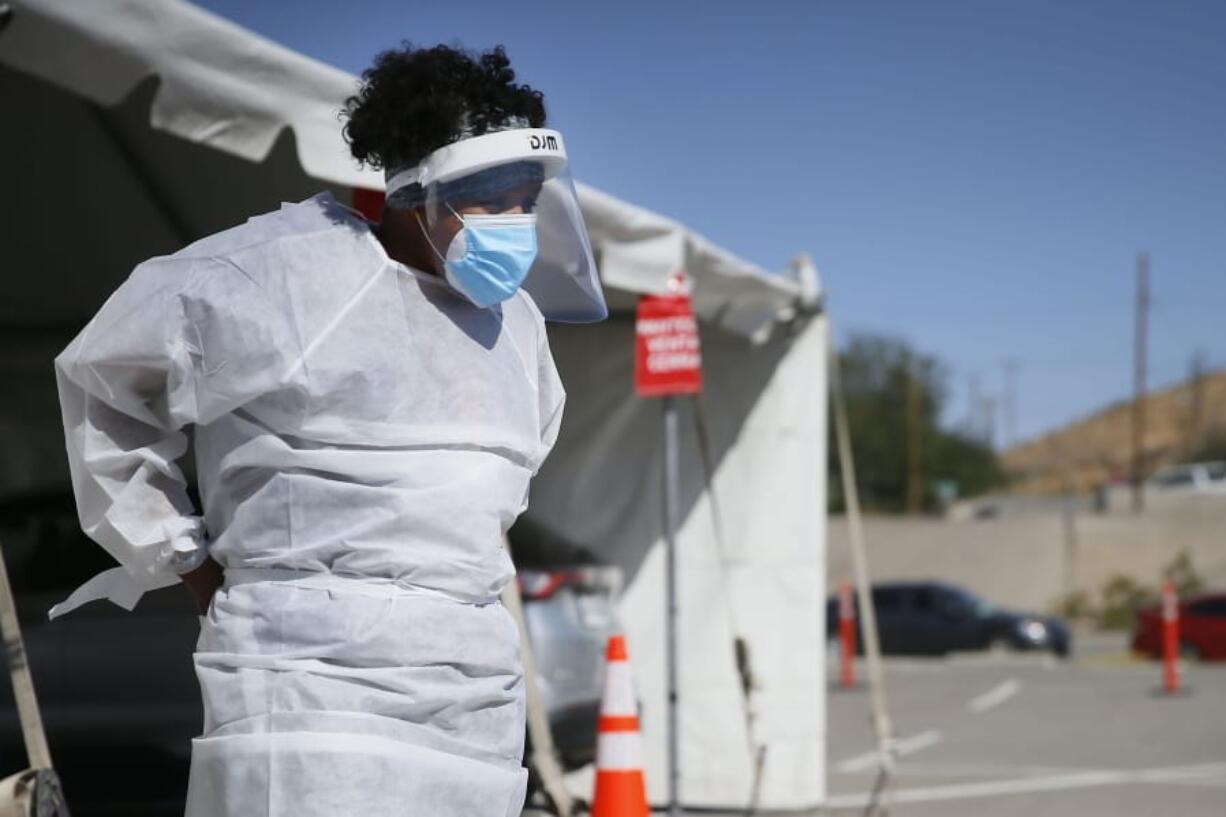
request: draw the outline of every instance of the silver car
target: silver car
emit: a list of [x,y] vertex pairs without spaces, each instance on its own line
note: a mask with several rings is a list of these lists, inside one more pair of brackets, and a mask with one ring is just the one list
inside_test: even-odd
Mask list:
[[549,719],[554,740],[564,766],[575,769],[594,760],[603,675],[603,657],[608,636],[617,630],[614,607],[623,577],[619,568],[600,565],[590,552],[566,542],[536,526],[521,521],[509,534],[524,606],[526,624],[536,660],[539,687]]

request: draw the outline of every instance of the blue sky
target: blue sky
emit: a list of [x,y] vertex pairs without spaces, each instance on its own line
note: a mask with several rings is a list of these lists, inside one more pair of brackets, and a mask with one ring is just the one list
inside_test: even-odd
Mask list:
[[977,377],[984,392],[1002,392],[1004,359],[1018,361],[1017,437],[1028,437],[1130,394],[1132,373],[1132,304],[1137,250],[1152,254],[1151,385],[1178,381],[1198,348],[1216,368],[1226,361],[1226,3],[1185,1],[999,2],[551,3],[266,2],[207,0],[201,5],[292,48],[357,74],[377,51],[407,39],[417,44],[506,45],[520,78],[545,92],[553,124],[566,134],[577,177],[619,196],[681,220],[718,243],[766,268],[781,268],[796,251],[809,251],[821,269],[839,334],[857,330],[893,333],[942,358],[951,367],[949,420],[966,416],[969,378]]

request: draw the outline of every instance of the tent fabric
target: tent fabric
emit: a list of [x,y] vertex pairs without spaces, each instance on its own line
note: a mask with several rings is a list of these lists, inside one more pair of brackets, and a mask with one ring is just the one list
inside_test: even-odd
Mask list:
[[[745,808],[754,784],[753,753],[760,746],[766,749],[760,808],[804,808],[824,799],[824,630],[825,386],[824,317],[794,323],[762,345],[701,323],[705,391],[701,397],[714,464],[714,504],[706,489],[693,400],[680,403],[681,525],[677,538],[680,594],[679,634],[681,798],[689,806]],[[528,518],[622,567],[628,583],[618,612],[627,636],[642,717],[649,795],[655,804],[665,801],[667,783],[661,417],[660,401],[637,399],[633,390],[633,321],[616,318],[592,327],[554,327],[550,345],[571,398],[557,445],[533,484]],[[752,725],[746,725],[734,641],[744,638],[756,687],[751,695]],[[589,769],[570,778],[577,793],[591,793]],[[714,508],[718,511],[723,537],[716,537]]]
[[592,242],[598,254],[602,280],[607,288],[625,293],[666,294],[670,279],[677,271],[685,271],[694,283],[693,306],[699,319],[739,334],[761,339],[775,322],[791,320],[798,304],[811,308],[816,303],[815,271],[804,265],[790,275],[773,275],[727,252],[677,222],[621,200],[588,186],[579,185],[580,200]]
[[[283,47],[181,0],[16,0],[11,24],[0,36],[0,64],[34,76],[108,109],[119,105],[150,80],[157,80],[146,116],[152,129],[253,162],[265,162],[286,132],[292,135],[301,167],[309,177],[337,186],[383,189],[382,174],[357,166],[342,139],[338,114],[345,99],[357,89],[356,77]],[[670,277],[680,269],[708,285],[696,289],[695,308],[700,317],[742,334],[762,333],[775,320],[789,320],[804,288],[793,279],[768,272],[739,259],[677,223],[584,185],[580,188],[581,207],[601,263],[606,286],[632,293],[665,291]],[[181,174],[182,166],[167,171]]]
[[[738,808],[747,805],[753,785],[753,752],[765,747],[761,808],[804,808],[824,799],[824,396],[825,351],[817,273],[808,262],[776,275],[732,255],[684,225],[583,185],[580,201],[614,316],[601,326],[551,326],[551,345],[569,395],[561,438],[534,485],[528,517],[542,529],[558,532],[626,570],[627,588],[620,607],[641,700],[650,791],[658,804],[666,787],[660,405],[633,396],[633,311],[638,293],[661,292],[679,269],[689,274],[703,346],[705,392],[701,399],[713,452],[715,499],[707,492],[695,434],[695,402],[683,401],[680,557],[683,798],[688,804]],[[179,0],[14,0],[11,24],[0,33],[0,94],[24,113],[18,127],[0,129],[0,174],[19,192],[21,204],[0,220],[7,298],[0,305],[0,378],[14,388],[0,409],[0,498],[68,490],[51,360],[138,262],[327,187],[345,201],[355,188],[382,189],[382,178],[355,166],[339,135],[338,108],[355,87],[356,78],[277,45]],[[746,643],[755,682],[750,721],[744,716],[734,640]],[[74,217],[71,242],[58,232],[66,201]],[[714,507],[721,515],[723,537],[714,535]],[[575,793],[591,795],[580,772]]]
[[114,107],[147,77],[156,76],[161,82],[150,112],[150,124],[156,129],[256,162],[264,160],[283,128],[291,128],[297,140],[299,158],[308,176],[350,186],[382,187],[382,175],[359,168],[350,156],[341,136],[336,115],[340,102],[357,89],[357,80],[347,73],[283,47],[190,4],[176,0],[16,0],[11,27],[0,36],[0,61],[73,92],[105,108]]

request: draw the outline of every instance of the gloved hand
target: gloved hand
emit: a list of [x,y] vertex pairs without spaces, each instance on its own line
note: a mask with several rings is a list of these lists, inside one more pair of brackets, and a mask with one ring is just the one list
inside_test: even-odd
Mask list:
[[214,594],[223,582],[224,571],[218,562],[209,557],[204,560],[200,566],[180,576],[184,584],[192,595],[201,616],[207,614],[210,603]]

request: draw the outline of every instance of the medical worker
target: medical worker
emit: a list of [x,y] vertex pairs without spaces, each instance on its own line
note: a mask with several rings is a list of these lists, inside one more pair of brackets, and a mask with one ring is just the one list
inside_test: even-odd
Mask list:
[[[565,397],[547,343],[544,320],[594,321],[606,314],[561,135],[547,128],[542,94],[518,83],[502,48],[478,55],[447,47],[405,48],[381,54],[345,107],[345,134],[355,158],[386,173],[386,210],[378,226],[322,193],[140,265],[56,361],[71,471],[82,525],[120,564],[81,587],[52,614],[104,597],[130,608],[145,590],[183,581],[204,613],[194,660],[204,702],[204,733],[193,742],[188,817],[497,816],[520,814],[527,776],[521,765],[525,709],[516,624],[497,599],[514,573],[502,537],[528,503],[529,484],[557,437]],[[178,460],[187,452],[191,426],[202,509],[192,507]]]

